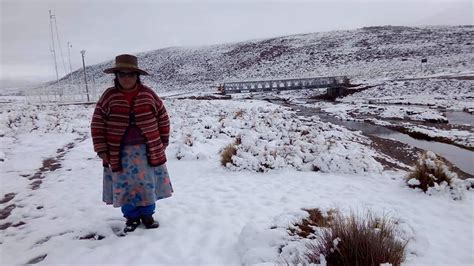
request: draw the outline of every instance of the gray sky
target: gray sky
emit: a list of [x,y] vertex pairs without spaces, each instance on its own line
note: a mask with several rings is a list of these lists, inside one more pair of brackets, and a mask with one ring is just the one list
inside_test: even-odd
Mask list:
[[192,46],[223,43],[302,33],[336,30],[354,29],[366,26],[389,25],[419,26],[426,25],[473,25],[473,4],[469,1],[398,0],[394,1],[353,0],[319,1],[272,1],[256,0],[236,1],[226,0],[214,1],[196,0],[192,1],[176,0],[172,1],[130,0],[1,0],[1,68],[0,87],[21,86],[55,79],[55,73],[51,45],[49,10],[55,13],[65,65],[64,69],[55,35],[55,41],[59,75],[63,76],[69,69],[68,53],[66,45],[68,41],[72,44],[71,59],[73,70],[82,67],[80,50],[86,50],[85,60],[87,65],[113,59],[117,54],[142,52],[172,46]]

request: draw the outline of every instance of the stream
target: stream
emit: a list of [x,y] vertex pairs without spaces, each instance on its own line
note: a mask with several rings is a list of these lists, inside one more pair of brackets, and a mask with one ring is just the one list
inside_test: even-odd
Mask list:
[[[360,131],[366,135],[376,136],[380,138],[389,139],[403,143],[425,150],[429,150],[443,157],[465,172],[474,175],[474,152],[453,145],[432,141],[421,140],[413,138],[408,135],[380,126],[370,124],[365,122],[347,121],[340,120],[337,118],[329,114],[315,108],[309,108],[297,105],[291,105],[294,109],[298,110],[299,115],[308,116],[312,116],[317,115],[324,122],[329,122],[334,124],[343,126],[351,130]],[[469,114],[464,114],[461,112],[447,112],[446,115],[451,124],[463,124],[474,125],[474,116]],[[284,102],[277,101],[271,101],[275,103],[282,104]]]

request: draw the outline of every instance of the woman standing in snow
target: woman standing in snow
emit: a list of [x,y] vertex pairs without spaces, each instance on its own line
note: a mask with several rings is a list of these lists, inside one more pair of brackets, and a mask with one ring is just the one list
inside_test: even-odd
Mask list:
[[146,71],[139,68],[137,57],[125,54],[115,57],[115,66],[104,70],[104,73],[115,75],[115,86],[107,89],[102,95],[95,108],[91,124],[91,133],[95,151],[102,160],[104,168],[103,175],[103,201],[116,207],[120,207],[126,220],[125,232],[134,231],[142,221],[147,229],[159,227],[158,222],[153,219],[155,208],[155,202],[160,199],[170,197],[173,191],[166,166],[165,150],[169,142],[170,123],[166,110],[161,100],[152,89],[143,85],[140,80],[140,75],[149,75]]

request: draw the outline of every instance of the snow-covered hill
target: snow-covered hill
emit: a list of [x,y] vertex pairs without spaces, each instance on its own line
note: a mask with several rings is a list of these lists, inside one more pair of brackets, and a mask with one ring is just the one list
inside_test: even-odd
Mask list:
[[[149,71],[152,75],[144,81],[160,91],[193,90],[209,89],[209,87],[218,83],[231,80],[246,80],[270,78],[347,75],[356,81],[375,79],[421,76],[420,62],[423,57],[429,61],[423,65],[423,75],[461,73],[473,70],[474,62],[473,44],[474,34],[474,25],[451,27],[446,26],[417,28],[395,26],[369,27],[356,30],[304,34],[226,44],[201,47],[174,47],[145,52],[138,54],[141,67]],[[103,74],[102,70],[113,65],[113,57],[110,61],[87,67],[87,75],[99,88],[112,84],[110,75]],[[83,73],[81,69],[74,72],[74,80],[83,80]],[[66,82],[70,79],[66,75],[61,81]]]

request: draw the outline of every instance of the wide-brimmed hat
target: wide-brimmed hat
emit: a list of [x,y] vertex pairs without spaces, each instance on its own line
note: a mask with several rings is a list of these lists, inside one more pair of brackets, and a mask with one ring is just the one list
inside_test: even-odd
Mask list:
[[109,74],[114,73],[120,70],[124,70],[133,71],[138,73],[142,75],[149,75],[147,72],[139,68],[138,67],[138,61],[137,57],[132,55],[127,54],[124,54],[116,56],[115,61],[115,67],[109,68],[104,70],[103,72]]

